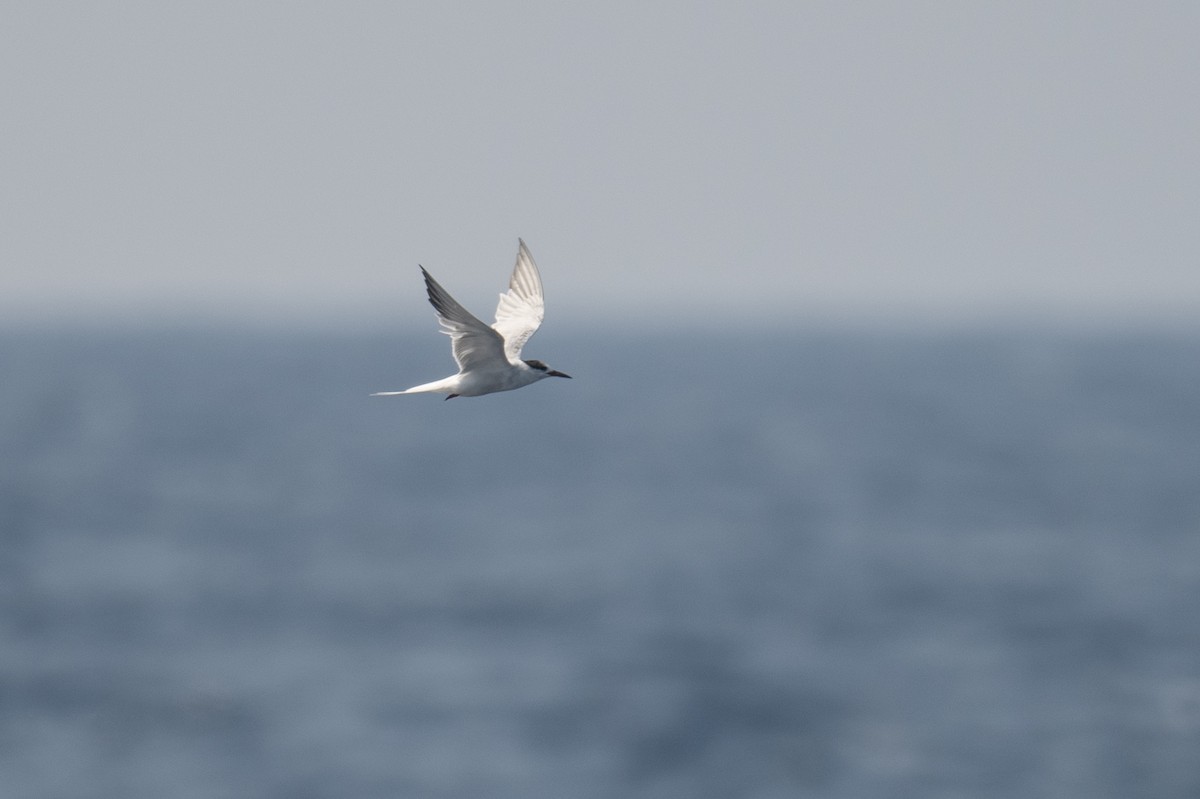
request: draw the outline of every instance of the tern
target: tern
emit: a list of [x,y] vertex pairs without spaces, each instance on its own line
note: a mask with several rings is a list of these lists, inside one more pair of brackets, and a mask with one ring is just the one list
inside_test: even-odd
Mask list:
[[507,292],[501,294],[494,324],[489,327],[461,305],[421,266],[429,300],[436,311],[443,332],[451,337],[453,356],[459,367],[459,374],[399,391],[376,392],[370,396],[390,396],[425,393],[444,393],[450,399],[461,396],[471,397],[521,388],[548,377],[571,378],[567,374],[551,369],[542,361],[520,359],[521,349],[539,327],[544,317],[543,289],[538,269],[524,241],[519,239],[519,249]]

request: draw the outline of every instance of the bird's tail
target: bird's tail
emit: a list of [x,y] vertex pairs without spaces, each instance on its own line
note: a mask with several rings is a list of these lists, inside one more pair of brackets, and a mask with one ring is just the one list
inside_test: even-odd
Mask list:
[[448,378],[412,387],[405,390],[380,392],[373,393],[369,396],[395,396],[408,394],[429,393],[453,393],[452,383],[455,378]]

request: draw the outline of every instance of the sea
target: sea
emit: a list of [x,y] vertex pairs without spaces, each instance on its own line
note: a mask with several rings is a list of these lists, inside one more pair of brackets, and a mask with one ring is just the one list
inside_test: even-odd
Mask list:
[[368,397],[453,373],[446,340],[427,330],[9,325],[0,330],[0,797],[16,799],[384,799],[591,799],[1192,798],[1200,796],[1200,331],[963,326],[921,330],[813,329],[543,331],[525,351],[574,376],[484,398]]

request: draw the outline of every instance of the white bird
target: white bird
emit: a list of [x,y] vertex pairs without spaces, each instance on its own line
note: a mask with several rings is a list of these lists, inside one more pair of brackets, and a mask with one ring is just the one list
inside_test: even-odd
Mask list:
[[541,361],[520,359],[520,353],[524,345],[540,326],[544,316],[543,290],[539,271],[525,243],[519,239],[519,250],[507,292],[501,294],[494,324],[489,327],[464,308],[421,266],[429,299],[435,309],[443,332],[451,337],[453,355],[459,367],[458,374],[436,381],[415,386],[402,391],[378,392],[370,396],[391,396],[422,393],[445,393],[449,399],[459,396],[477,396],[520,388],[548,377],[571,377],[551,369]]

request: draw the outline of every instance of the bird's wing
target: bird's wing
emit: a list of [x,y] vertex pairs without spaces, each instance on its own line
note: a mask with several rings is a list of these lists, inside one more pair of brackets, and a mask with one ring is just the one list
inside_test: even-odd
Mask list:
[[519,250],[507,293],[501,294],[496,313],[496,321],[492,328],[503,337],[505,354],[510,361],[516,361],[519,357],[523,346],[539,327],[544,317],[544,305],[542,284],[538,269],[525,243],[519,239]]
[[437,312],[442,331],[452,337],[452,351],[460,370],[464,372],[476,368],[505,362],[504,341],[499,333],[486,325],[463,307],[421,266],[426,286],[429,300]]

